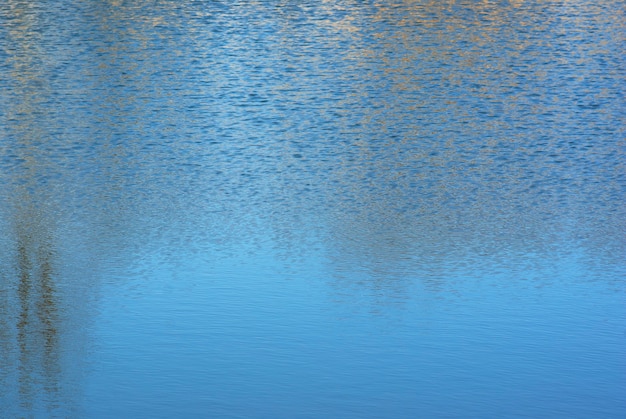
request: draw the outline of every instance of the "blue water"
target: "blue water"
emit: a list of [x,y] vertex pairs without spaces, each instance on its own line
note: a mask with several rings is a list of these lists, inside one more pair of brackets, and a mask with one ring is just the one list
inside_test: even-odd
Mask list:
[[266,418],[434,418],[442,417],[626,418],[626,6],[621,0],[399,1],[334,1],[6,0],[0,3],[0,418],[217,417]]

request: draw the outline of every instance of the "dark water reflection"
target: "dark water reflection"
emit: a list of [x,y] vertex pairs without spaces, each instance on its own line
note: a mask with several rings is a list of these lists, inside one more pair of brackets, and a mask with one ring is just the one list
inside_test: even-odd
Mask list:
[[625,7],[621,1],[326,1],[307,4],[290,1],[223,2],[209,1],[6,1],[0,7],[0,391],[0,417],[147,416],[339,417],[540,416],[620,417],[626,409],[625,314],[623,306],[626,249],[624,108]]

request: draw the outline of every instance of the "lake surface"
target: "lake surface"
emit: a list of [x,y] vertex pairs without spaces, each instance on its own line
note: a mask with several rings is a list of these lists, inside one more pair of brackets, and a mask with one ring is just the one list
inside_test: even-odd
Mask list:
[[428,418],[443,417],[626,418],[626,4],[622,0],[391,1],[5,0],[0,5],[0,418],[88,417],[181,418]]

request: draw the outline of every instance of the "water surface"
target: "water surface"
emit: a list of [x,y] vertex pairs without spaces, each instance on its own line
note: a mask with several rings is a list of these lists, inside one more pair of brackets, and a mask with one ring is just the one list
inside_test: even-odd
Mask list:
[[302,1],[7,0],[0,7],[0,417],[546,417],[617,418],[626,415],[626,229],[625,126],[626,10],[622,1]]

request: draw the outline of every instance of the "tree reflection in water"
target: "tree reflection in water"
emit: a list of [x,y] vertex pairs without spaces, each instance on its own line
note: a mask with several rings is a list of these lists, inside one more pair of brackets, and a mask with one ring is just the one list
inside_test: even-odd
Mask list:
[[[3,395],[0,400],[19,400],[19,407],[24,412],[52,415],[64,398],[60,385],[62,373],[62,348],[68,349],[63,334],[64,325],[58,307],[64,303],[57,289],[55,268],[56,258],[53,231],[45,213],[40,210],[28,191],[20,195],[21,201],[15,207],[12,231],[2,231],[10,237],[5,237],[3,243],[2,267],[0,279],[3,302],[0,312],[0,323],[3,330],[1,363]],[[9,409],[18,407],[9,403]],[[9,416],[18,412],[9,411]]]
[[[623,141],[620,136],[623,83],[616,70],[623,67],[623,6],[616,0],[473,2],[396,0],[381,2],[230,2],[161,0],[36,2],[9,0],[0,3],[0,282],[0,417],[74,415],[75,406],[104,412],[114,400],[126,416],[177,413],[192,406],[185,397],[241,409],[241,415],[262,414],[284,389],[301,386],[303,396],[283,400],[287,405],[342,400],[327,416],[338,416],[347,398],[369,415],[361,383],[373,382],[372,392],[397,395],[395,407],[433,403],[472,416],[494,416],[492,392],[501,391],[516,409],[520,392],[541,398],[557,387],[546,382],[491,380],[483,360],[467,354],[482,348],[479,341],[464,346],[464,337],[486,330],[470,316],[459,339],[433,334],[430,349],[419,351],[419,331],[401,359],[382,362],[374,354],[352,369],[349,348],[318,338],[339,324],[321,315],[302,328],[299,305],[325,312],[353,308],[398,316],[402,309],[424,320],[421,304],[439,307],[439,296],[466,294],[467,300],[482,300],[487,280],[544,308],[542,296],[533,290],[552,280],[590,306],[602,307],[611,299],[589,285],[593,281],[623,291],[624,218]],[[599,380],[592,406],[610,404],[616,380],[606,373],[590,373],[600,364],[614,372],[619,350],[607,361],[604,328],[580,328],[569,314],[583,312],[573,299],[557,303],[561,320],[544,325],[531,309],[516,336],[522,345],[539,329],[557,346],[537,346],[519,363],[516,340],[500,348],[506,377],[528,377],[528,368],[566,383],[556,400],[568,406],[593,390],[588,379]],[[284,350],[285,335],[317,354],[333,348],[337,361],[327,377],[307,365],[286,384],[275,379],[274,369],[302,361],[300,350]],[[402,328],[389,328],[389,339],[376,340],[374,326],[355,321],[365,344],[392,355],[394,337],[402,339]],[[132,301],[134,319],[118,308],[128,282],[162,305]],[[446,359],[441,372],[456,371],[472,380],[427,379],[428,359]],[[511,334],[505,318],[497,317],[492,336]],[[100,349],[93,360],[87,347],[92,332]],[[485,313],[502,308],[496,297],[484,303]],[[375,365],[389,372],[387,386],[377,383],[385,375],[364,365]],[[563,355],[583,341],[592,351]],[[81,363],[101,369],[83,383],[81,374],[91,374]],[[285,280],[285,275],[301,279],[302,289]],[[89,305],[103,288],[101,304]],[[551,406],[533,401],[542,414]],[[334,360],[320,356],[317,366]],[[259,367],[269,382],[258,379]],[[241,270],[241,258],[252,268]]]

